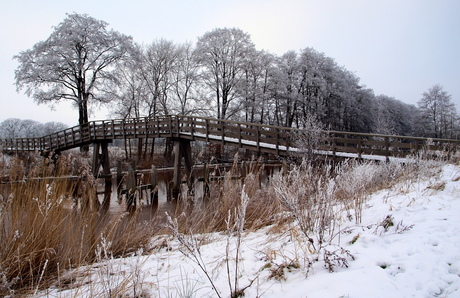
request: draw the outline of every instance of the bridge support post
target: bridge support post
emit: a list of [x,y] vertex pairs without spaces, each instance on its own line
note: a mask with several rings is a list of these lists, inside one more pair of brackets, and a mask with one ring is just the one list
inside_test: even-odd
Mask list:
[[190,140],[188,140],[177,138],[179,139],[174,139],[174,163],[173,186],[173,192],[177,194],[180,191],[181,177],[182,157],[184,160],[184,165],[185,173],[189,178],[191,171],[192,166],[191,149]]
[[158,190],[156,189],[158,185],[158,175],[156,167],[152,165],[151,171],[150,174],[150,183],[151,187],[150,192],[150,202],[152,206],[157,206],[158,204]]
[[[97,178],[101,176],[105,179],[105,183],[104,198],[102,203],[102,207],[106,210],[108,210],[110,203],[111,192],[112,184],[110,169],[108,147],[108,142],[98,142],[93,144],[93,150],[92,173],[95,178]],[[102,166],[102,175],[100,175],[100,169]]]
[[105,177],[110,176],[110,166],[109,161],[108,146],[108,142],[97,142],[99,143],[94,143],[93,152],[92,168],[93,176],[97,178],[99,176],[99,171],[102,166],[102,175]]

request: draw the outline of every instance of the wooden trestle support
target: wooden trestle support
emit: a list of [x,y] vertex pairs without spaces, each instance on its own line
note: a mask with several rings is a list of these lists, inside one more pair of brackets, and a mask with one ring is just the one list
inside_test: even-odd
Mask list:
[[174,138],[174,171],[172,184],[172,190],[174,194],[179,193],[182,180],[181,170],[182,166],[182,159],[184,159],[184,168],[187,182],[191,179],[192,160],[190,140],[183,139],[179,138]]
[[[180,138],[173,138],[174,146],[174,167],[173,178],[170,185],[173,197],[177,197],[180,190],[184,175],[187,182],[190,182],[192,165],[191,142],[192,141]],[[92,173],[95,178],[101,178],[105,179],[105,193],[110,194],[112,184],[108,146],[109,142],[103,141],[94,143],[93,146]],[[136,185],[136,170],[133,169],[128,172],[127,181],[127,189],[130,194],[134,192],[137,187],[143,187]],[[151,175],[151,187],[153,188],[157,185],[156,170],[154,166]],[[110,204],[110,195],[105,195],[103,205]],[[135,205],[133,198],[129,197],[127,201],[127,205]],[[122,173],[118,173],[121,169],[117,170],[117,176]],[[183,167],[184,172],[181,171]]]

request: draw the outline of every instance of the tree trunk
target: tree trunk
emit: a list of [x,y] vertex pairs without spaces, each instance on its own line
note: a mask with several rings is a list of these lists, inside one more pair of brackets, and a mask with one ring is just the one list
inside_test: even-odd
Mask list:
[[[84,95],[83,98],[79,101],[78,105],[79,111],[79,124],[81,127],[86,124],[88,123],[88,116],[87,99]],[[80,152],[82,152],[87,153],[89,150],[89,145],[84,145],[80,147]]]

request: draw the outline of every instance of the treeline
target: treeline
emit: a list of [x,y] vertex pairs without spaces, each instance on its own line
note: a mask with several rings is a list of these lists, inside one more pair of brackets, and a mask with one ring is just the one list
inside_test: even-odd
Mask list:
[[366,88],[360,84],[360,80],[354,73],[339,65],[331,58],[311,48],[306,48],[298,52],[290,51],[279,57],[268,52],[256,50],[248,34],[238,29],[230,29],[224,28],[208,32],[200,38],[196,44],[178,44],[162,39],[145,46],[136,46],[131,60],[126,60],[117,67],[118,82],[109,88],[112,92],[110,100],[114,116],[123,117],[132,117],[174,114],[186,114],[200,115],[265,124],[300,128],[308,126],[305,122],[314,117],[332,130],[340,130],[357,132],[457,138],[458,126],[452,127],[443,134],[433,134],[423,109],[384,95],[375,95],[372,89]]
[[0,138],[19,138],[40,137],[54,133],[62,130],[67,128],[66,124],[59,122],[52,122],[42,123],[32,120],[23,120],[15,118],[9,118],[0,123]]
[[218,28],[204,34],[194,43],[176,43],[163,39],[144,45],[136,44],[130,37],[106,28],[108,24],[87,15],[70,14],[54,31],[47,40],[37,43],[32,49],[19,53],[15,58],[20,62],[15,77],[18,90],[23,89],[39,103],[50,103],[61,100],[71,100],[79,110],[79,124],[88,122],[89,105],[100,104],[107,105],[116,118],[138,117],[177,114],[205,116],[273,125],[301,128],[307,127],[312,118],[333,130],[448,138],[456,138],[459,132],[458,115],[449,95],[437,84],[424,93],[416,107],[384,95],[375,95],[373,90],[362,85],[354,73],[339,65],[330,57],[311,48],[288,52],[280,56],[256,49],[249,34],[237,28]]

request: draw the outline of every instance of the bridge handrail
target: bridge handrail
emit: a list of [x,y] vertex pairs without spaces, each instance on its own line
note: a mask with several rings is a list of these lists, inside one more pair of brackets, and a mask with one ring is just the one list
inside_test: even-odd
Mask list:
[[[217,142],[238,144],[239,146],[277,154],[281,151],[287,151],[295,145],[293,141],[297,138],[299,133],[303,133],[307,130],[294,128],[205,117],[178,115],[160,116],[122,119],[99,120],[91,121],[82,125],[77,125],[42,137],[30,138],[0,139],[0,146],[7,151],[25,151],[64,150],[100,141],[106,141],[115,139],[161,137],[177,137]],[[456,147],[460,144],[460,140],[415,137],[409,136],[374,134],[338,131],[325,131],[326,138],[320,145],[318,149],[327,150],[334,152],[351,152],[359,154],[377,154],[386,156],[395,155],[403,155],[428,145],[431,150],[441,150],[446,143]]]

